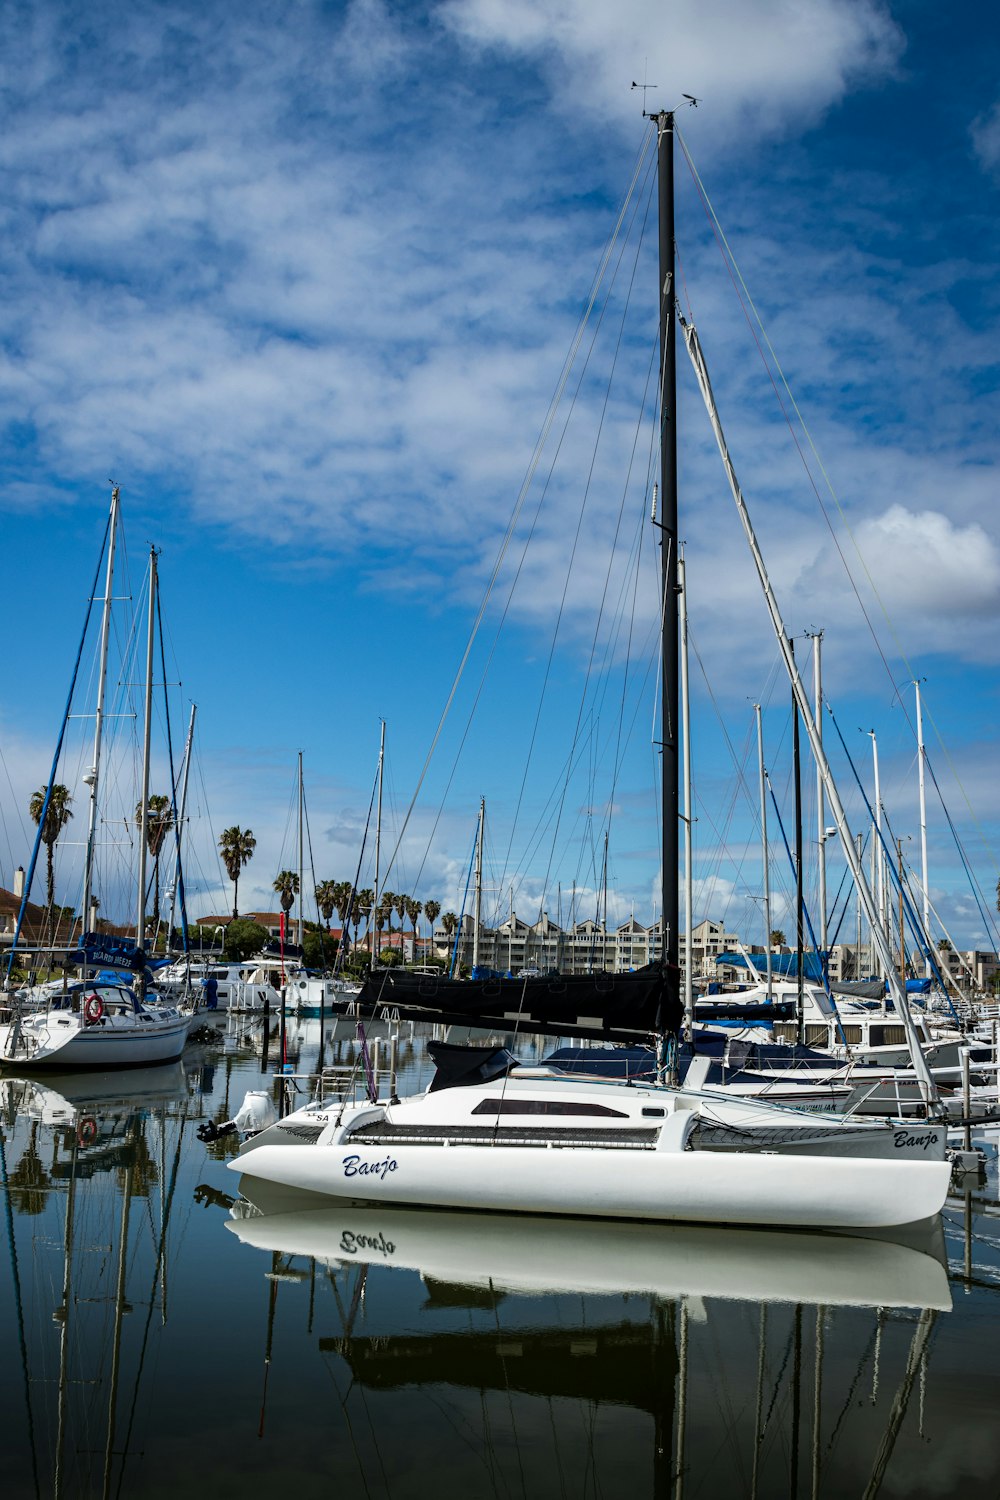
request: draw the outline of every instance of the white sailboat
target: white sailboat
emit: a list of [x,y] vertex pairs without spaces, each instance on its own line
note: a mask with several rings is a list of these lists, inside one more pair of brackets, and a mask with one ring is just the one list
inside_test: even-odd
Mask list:
[[[878,1148],[846,1154],[816,1116],[807,1116],[811,1147],[778,1155],[775,1132],[796,1126],[795,1113],[754,1101],[707,1097],[694,1078],[688,1087],[577,1077],[551,1069],[519,1068],[484,1051],[463,1078],[443,1087],[440,1075],[423,1094],[399,1101],[320,1102],[261,1129],[228,1166],[248,1177],[356,1202],[602,1218],[841,1229],[903,1225],[938,1214],[951,1179],[940,1127],[929,1125],[898,1133],[868,1123],[829,1121],[830,1130]],[[679,821],[675,307],[673,204],[673,112],[654,115],[660,174],[661,483],[658,528],[661,548],[662,608],[662,952],[657,974],[476,982],[371,980],[361,1003],[410,998],[455,1020],[454,1008],[484,1006],[490,1018],[567,1035],[564,1025],[545,1025],[545,1016],[556,1013],[579,1034],[611,1027],[608,1014],[617,1003],[631,1009],[633,1036],[639,1015],[664,1036],[659,1077],[666,1081],[682,1013],[678,991]],[[710,408],[796,696],[842,839],[847,825],[823,755],[711,404]],[[694,1149],[701,1120],[725,1124],[735,1112],[749,1150]],[[928,1114],[935,1108],[935,1089],[918,1050],[913,1051],[918,1083]],[[913,1044],[905,994],[893,997]],[[694,360],[707,401],[711,394],[700,356]]]
[[[113,940],[107,953],[100,953],[101,938],[85,934],[79,960],[83,974],[102,963],[133,962],[136,972],[132,987],[86,979],[49,992],[43,1004],[31,1006],[15,997],[6,1023],[0,1025],[0,1066],[18,1070],[137,1067],[176,1061],[183,1049],[196,1014],[161,999],[147,989],[144,956],[147,834],[154,631],[156,618],[157,562],[155,548],[150,552],[142,793],[138,851],[136,942],[130,954],[119,940]],[[90,775],[91,813],[84,882],[85,912],[89,905],[95,817],[94,798],[98,784],[103,692],[118,496],[116,488],[112,498],[107,585],[102,635],[101,686],[95,743],[95,764]],[[39,839],[45,819],[44,808],[39,824]]]

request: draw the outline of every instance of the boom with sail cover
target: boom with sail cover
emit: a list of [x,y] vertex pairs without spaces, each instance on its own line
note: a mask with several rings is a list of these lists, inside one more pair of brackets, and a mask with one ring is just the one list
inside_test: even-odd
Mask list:
[[387,1006],[399,1011],[401,1018],[526,1032],[624,1040],[679,1031],[682,1016],[679,969],[663,969],[658,963],[636,972],[461,980],[389,970],[375,974],[367,980],[356,1002],[363,1016]]

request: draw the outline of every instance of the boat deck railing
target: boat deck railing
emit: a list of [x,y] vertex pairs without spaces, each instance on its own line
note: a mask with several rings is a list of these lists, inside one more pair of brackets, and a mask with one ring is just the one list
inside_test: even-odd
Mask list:
[[[285,1072],[279,1076],[290,1108],[301,1108],[304,1101],[356,1104],[363,1102],[369,1097],[366,1073],[357,1065],[330,1065],[317,1072]],[[377,1098],[388,1101],[394,1097],[396,1090],[395,1068],[381,1067],[376,1064],[371,1070]]]

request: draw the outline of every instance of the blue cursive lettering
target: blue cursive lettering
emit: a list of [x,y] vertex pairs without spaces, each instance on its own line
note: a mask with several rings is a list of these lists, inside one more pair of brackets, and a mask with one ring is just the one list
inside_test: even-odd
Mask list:
[[398,1169],[396,1160],[388,1157],[381,1161],[373,1162],[363,1162],[359,1156],[355,1154],[343,1158],[344,1173],[346,1177],[352,1177],[356,1175],[378,1175],[383,1182],[388,1174]]

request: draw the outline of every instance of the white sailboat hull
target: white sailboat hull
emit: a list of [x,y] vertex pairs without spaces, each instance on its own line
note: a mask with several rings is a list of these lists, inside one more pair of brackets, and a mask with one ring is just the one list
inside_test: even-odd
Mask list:
[[106,1017],[107,1025],[81,1026],[72,1021],[32,1019],[22,1024],[19,1047],[14,1053],[8,1053],[13,1026],[0,1026],[0,1059],[17,1070],[137,1067],[173,1061],[180,1057],[195,1017],[184,1013],[168,1020],[156,1018],[143,1025],[115,1026],[111,1017]]
[[942,1162],[887,1161],[662,1150],[408,1144],[387,1149],[348,1139],[339,1145],[261,1145],[227,1164],[230,1168],[251,1177],[336,1198],[365,1202],[624,1219],[816,1228],[875,1228],[910,1223],[936,1215],[944,1205],[951,1168]]

